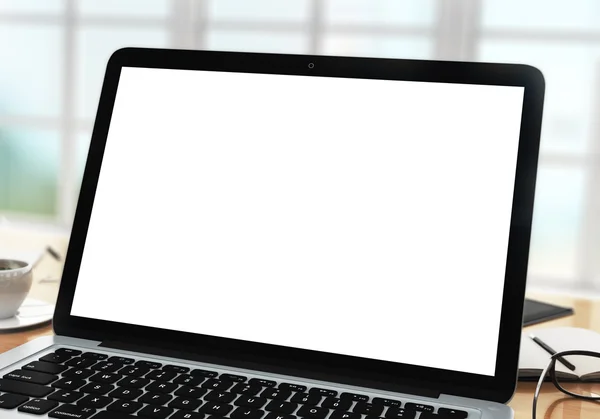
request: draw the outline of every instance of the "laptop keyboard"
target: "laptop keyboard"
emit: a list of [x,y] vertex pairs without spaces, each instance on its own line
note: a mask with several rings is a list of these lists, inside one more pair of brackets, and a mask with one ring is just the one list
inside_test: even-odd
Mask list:
[[174,365],[164,365],[158,362],[77,350],[68,348],[61,348],[4,375],[0,380],[0,409],[14,409],[36,415],[48,414],[50,418],[79,419],[119,419],[136,418],[159,419],[360,419],[462,419],[469,416],[467,411],[412,402],[364,395],[271,380]]

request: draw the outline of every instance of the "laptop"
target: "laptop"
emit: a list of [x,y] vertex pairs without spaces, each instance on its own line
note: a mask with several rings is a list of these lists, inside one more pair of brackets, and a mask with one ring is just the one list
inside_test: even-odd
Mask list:
[[272,54],[125,48],[114,53],[107,66],[53,321],[55,335],[39,338],[0,355],[0,418],[42,417],[78,419],[223,419],[512,419],[509,405],[516,381],[545,81],[537,69],[521,65]]

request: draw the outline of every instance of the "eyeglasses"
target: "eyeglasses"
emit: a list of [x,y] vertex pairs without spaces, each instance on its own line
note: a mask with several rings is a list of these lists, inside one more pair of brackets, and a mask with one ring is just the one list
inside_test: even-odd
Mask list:
[[596,401],[600,400],[600,353],[596,352],[571,350],[573,351],[567,351],[559,352],[551,356],[551,359],[548,365],[543,371],[537,385],[534,396],[532,410],[532,419],[537,419],[536,414],[537,402],[541,388],[546,376],[549,374],[551,380],[557,389],[566,394],[573,397],[585,400]]

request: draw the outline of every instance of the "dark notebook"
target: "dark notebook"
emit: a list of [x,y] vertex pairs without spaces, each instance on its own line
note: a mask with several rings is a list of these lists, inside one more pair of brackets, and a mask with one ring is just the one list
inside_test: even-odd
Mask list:
[[526,298],[525,302],[523,324],[523,326],[527,326],[562,317],[568,316],[574,314],[573,309],[540,302]]

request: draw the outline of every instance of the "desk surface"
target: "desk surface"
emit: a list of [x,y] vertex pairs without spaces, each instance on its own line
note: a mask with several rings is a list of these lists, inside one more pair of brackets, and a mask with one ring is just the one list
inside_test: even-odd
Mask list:
[[[573,419],[600,418],[600,404],[569,398],[555,389],[551,383],[545,383],[538,401],[538,419]],[[557,295],[537,295],[531,294],[529,297],[548,302],[574,307],[576,315],[528,327],[527,330],[533,330],[537,328],[561,326],[570,326],[586,328],[600,332],[600,300],[593,300],[581,298],[573,298]],[[531,407],[535,383],[519,383],[515,395],[510,404],[515,411],[516,419],[531,419]],[[46,327],[18,333],[0,334],[0,353],[41,336],[52,334],[51,325]],[[32,289],[32,296],[47,301],[55,301],[58,287],[58,283],[37,283]],[[62,267],[49,261],[39,264],[38,271],[47,275],[59,275]],[[57,245],[57,249],[66,249],[66,241]]]

